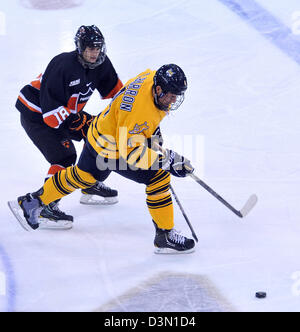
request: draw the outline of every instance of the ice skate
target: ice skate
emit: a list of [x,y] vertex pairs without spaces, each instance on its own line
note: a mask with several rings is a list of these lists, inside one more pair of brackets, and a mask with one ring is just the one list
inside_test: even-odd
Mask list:
[[104,184],[103,182],[97,182],[95,185],[89,188],[81,190],[82,194],[80,201],[81,204],[92,205],[109,205],[116,204],[118,201],[118,194],[117,190],[112,189]]
[[72,223],[73,217],[67,215],[62,212],[54,205],[58,204],[54,202],[47,206],[43,205],[39,198],[32,194],[28,194],[20,197],[15,201],[9,201],[8,204],[12,212],[21,225],[26,231],[30,231],[38,229],[68,229],[72,228]]
[[42,209],[42,204],[40,200],[31,194],[27,194],[27,195],[19,197],[16,201],[9,201],[8,204],[12,212],[23,228],[28,231],[34,230],[39,228],[39,223],[38,218]]
[[73,216],[69,215],[66,214],[59,209],[59,202],[55,201],[48,205],[44,206],[40,213],[39,217],[38,218],[39,225],[39,229],[69,229],[73,227]]
[[154,241],[155,251],[156,254],[184,254],[193,252],[195,249],[195,243],[193,239],[190,239],[182,235],[177,231],[173,228],[174,229],[168,230],[160,229],[156,227],[156,233]]

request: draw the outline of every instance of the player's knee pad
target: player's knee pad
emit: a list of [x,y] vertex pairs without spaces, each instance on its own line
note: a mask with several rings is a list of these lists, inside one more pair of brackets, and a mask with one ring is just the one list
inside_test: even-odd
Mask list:
[[146,188],[146,194],[150,196],[156,195],[160,195],[169,191],[170,185],[170,173],[160,169],[155,175],[149,182]]
[[66,179],[70,186],[76,189],[80,189],[78,188],[84,189],[88,188],[92,186],[97,182],[96,180],[90,173],[83,171],[76,166],[72,166],[67,168],[66,171]]

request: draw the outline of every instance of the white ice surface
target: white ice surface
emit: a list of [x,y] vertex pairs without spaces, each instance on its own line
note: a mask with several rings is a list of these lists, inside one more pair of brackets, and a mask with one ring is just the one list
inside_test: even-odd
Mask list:
[[[300,311],[300,301],[300,206],[299,202],[300,168],[299,138],[300,134],[300,69],[298,64],[218,1],[190,0],[117,0],[113,1],[85,0],[82,5],[72,9],[43,11],[23,8],[17,0],[1,1],[0,62],[0,137],[0,184],[0,310],[31,311],[90,311],[98,308],[162,271],[186,273],[207,276],[227,301],[238,311]],[[14,105],[20,89],[43,71],[50,59],[60,52],[72,50],[74,33],[81,24],[97,24],[106,37],[109,55],[123,82],[147,68],[155,69],[166,63],[176,63],[183,68],[188,78],[189,87],[184,104],[177,112],[162,122],[162,130],[166,138],[166,144],[193,160],[198,175],[233,205],[240,209],[251,193],[257,193],[259,201],[254,210],[244,219],[240,219],[190,179],[172,179],[173,185],[199,238],[196,252],[190,255],[172,256],[158,256],[153,254],[154,231],[145,203],[144,187],[112,173],[106,183],[119,190],[119,205],[107,207],[88,207],[79,204],[80,192],[75,193],[63,200],[61,208],[75,216],[74,228],[69,231],[43,231],[28,233],[22,230],[10,213],[6,201],[39,188],[42,184],[48,165],[22,129]],[[290,28],[292,13],[300,10],[299,1],[285,0],[259,0],[258,2]],[[95,115],[107,105],[95,94],[85,109]],[[176,227],[189,236],[189,230],[175,203]],[[265,300],[258,300],[253,296],[257,290],[264,290],[269,294]],[[163,308],[169,312],[177,308]],[[78,144],[78,153],[83,145]]]

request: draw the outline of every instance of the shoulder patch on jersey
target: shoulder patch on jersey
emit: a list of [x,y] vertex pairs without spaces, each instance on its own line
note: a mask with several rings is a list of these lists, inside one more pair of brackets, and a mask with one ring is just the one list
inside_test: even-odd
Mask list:
[[144,122],[144,123],[140,125],[136,124],[133,129],[134,130],[130,130],[129,133],[130,134],[137,134],[141,133],[146,130],[150,128],[149,127],[146,120],[145,122]]
[[69,85],[70,87],[73,86],[80,84],[80,79],[76,79],[78,80],[71,81]]

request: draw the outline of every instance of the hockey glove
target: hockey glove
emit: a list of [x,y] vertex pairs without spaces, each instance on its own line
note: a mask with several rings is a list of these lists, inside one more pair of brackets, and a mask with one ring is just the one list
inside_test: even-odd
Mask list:
[[186,177],[186,176],[194,171],[194,169],[191,164],[189,160],[175,152],[171,150],[166,149],[165,151],[165,155],[161,158],[160,163],[161,161],[161,168],[169,172],[173,175],[179,177]]
[[90,125],[93,120],[94,120],[95,116],[92,115],[83,111],[80,112],[76,114],[74,119],[71,123],[69,128],[71,132],[72,131],[73,131],[77,132],[80,137],[85,139],[87,137],[87,133]]

